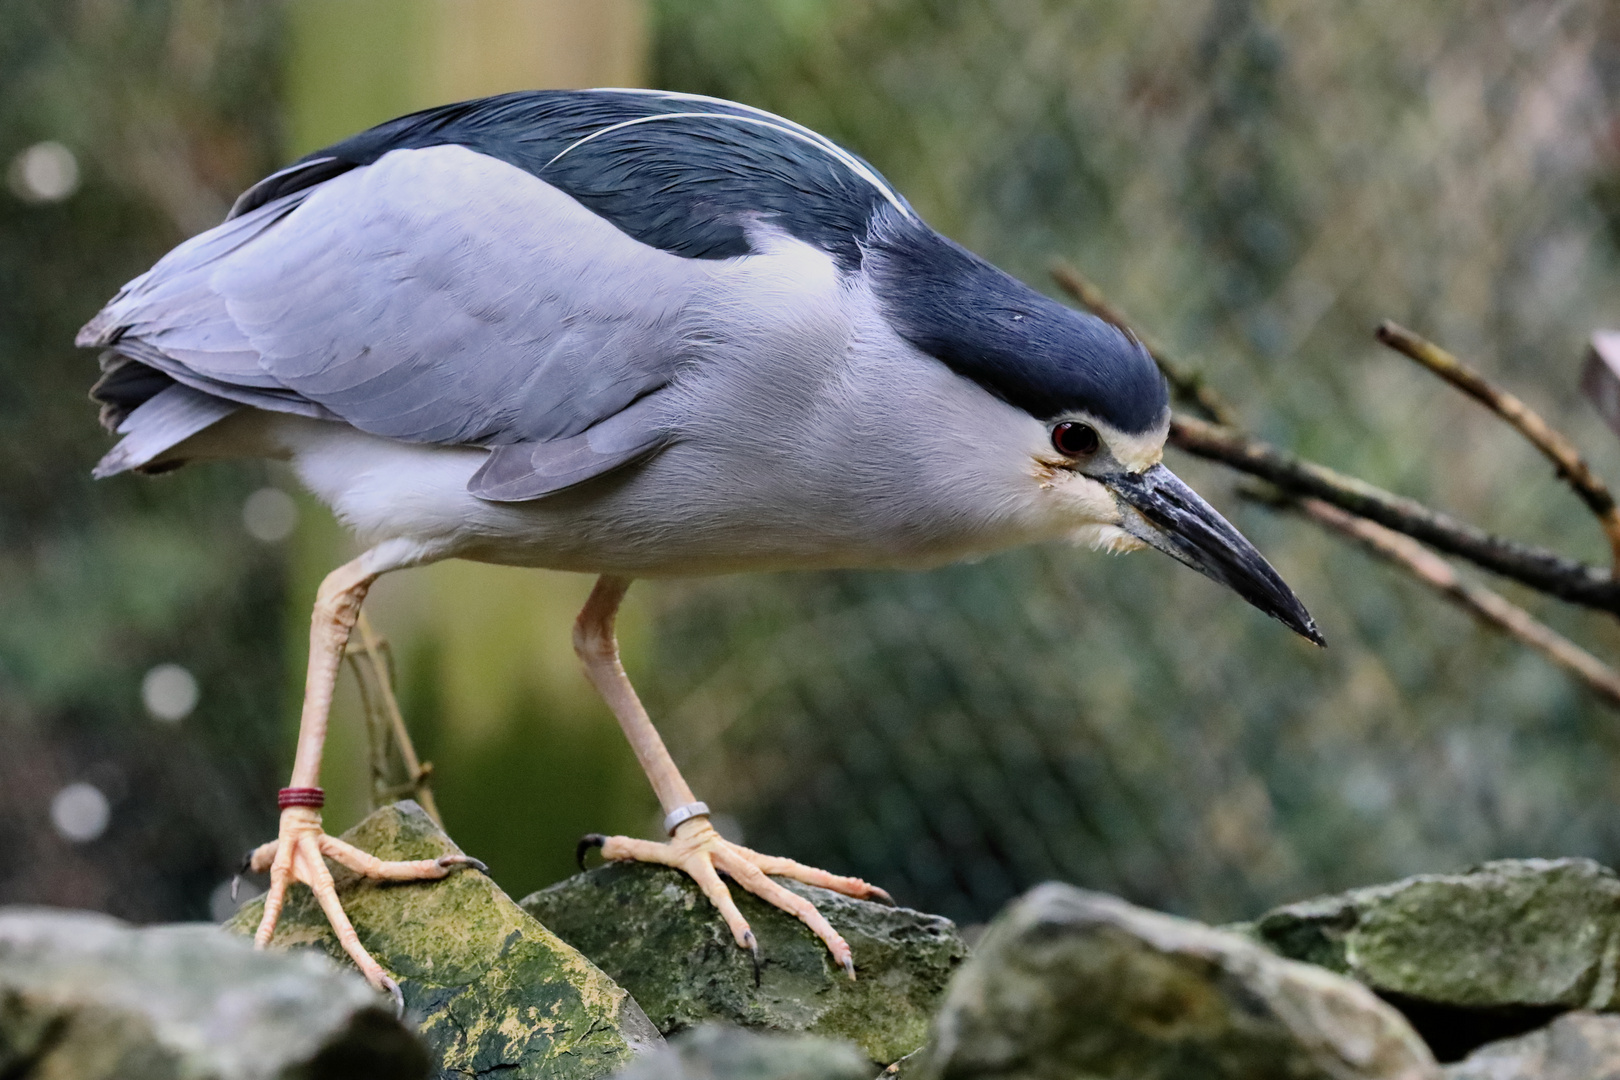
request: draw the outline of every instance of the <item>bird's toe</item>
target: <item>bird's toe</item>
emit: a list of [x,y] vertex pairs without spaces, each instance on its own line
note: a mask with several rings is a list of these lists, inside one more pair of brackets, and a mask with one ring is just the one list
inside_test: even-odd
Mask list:
[[488,873],[488,867],[482,860],[463,854],[447,854],[435,860],[438,866],[447,870],[460,866],[464,866],[478,871],[482,873]]

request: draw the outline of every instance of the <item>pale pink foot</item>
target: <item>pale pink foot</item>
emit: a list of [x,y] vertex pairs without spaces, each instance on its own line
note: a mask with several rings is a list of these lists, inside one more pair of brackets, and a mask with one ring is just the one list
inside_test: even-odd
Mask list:
[[856,977],[850,946],[812,903],[770,879],[776,875],[857,898],[893,904],[887,892],[860,879],[836,875],[786,858],[763,855],[724,839],[703,816],[679,824],[671,841],[662,843],[621,836],[587,838],[581,845],[600,846],[605,860],[651,862],[681,870],[693,879],[722,916],[738,945],[754,953],[757,965],[759,949],[754,935],[719,875],[728,874],[740,887],[798,918],[824,942],[834,958],[852,980]]
[[390,995],[398,1007],[403,1005],[398,985],[365,950],[341,905],[325,856],[365,877],[384,880],[438,880],[460,865],[485,870],[483,863],[466,855],[448,855],[435,859],[408,861],[384,861],[322,831],[320,812],[310,807],[294,807],[282,809],[278,840],[263,844],[250,855],[247,868],[257,873],[269,872],[271,879],[260,924],[255,934],[255,946],[262,949],[268,946],[284,905],[288,887],[294,880],[309,886],[346,952],[373,987]]

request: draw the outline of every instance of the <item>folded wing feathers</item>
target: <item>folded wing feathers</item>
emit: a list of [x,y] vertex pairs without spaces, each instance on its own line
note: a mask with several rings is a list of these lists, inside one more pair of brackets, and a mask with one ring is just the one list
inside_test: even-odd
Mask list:
[[242,405],[341,421],[387,438],[497,448],[469,486],[491,499],[531,499],[655,452],[669,436],[648,412],[693,341],[674,321],[702,272],[692,265],[746,253],[745,221],[755,213],[846,261],[859,259],[859,238],[875,203],[911,217],[910,208],[868,164],[812,131],[752,107],[695,95],[610,90],[513,94],[434,109],[389,122],[274,173],[243,193],[222,225],[185,242],[124,288],[77,336],[80,346],[105,348],[104,376],[93,392],[125,438],[97,467],[98,475],[141,465]]
[[[513,472],[515,450],[501,457],[502,498],[533,498],[655,452],[665,434],[650,431],[605,453],[572,439],[667,383],[687,341],[673,324],[699,273],[689,261],[641,245],[548,185],[503,163],[455,146],[399,154],[264,203],[181,245],[125,288],[80,332],[78,343],[110,353],[95,394],[126,438],[97,466],[97,476],[139,467],[242,405],[347,422],[363,430],[409,441],[495,446],[525,444],[530,480]],[[551,440],[570,444],[552,454],[542,448]]]

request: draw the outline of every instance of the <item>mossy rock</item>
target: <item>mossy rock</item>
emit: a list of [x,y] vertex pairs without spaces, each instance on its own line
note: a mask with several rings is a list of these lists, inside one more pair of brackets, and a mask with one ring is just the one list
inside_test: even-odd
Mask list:
[[904,1075],[912,1080],[1046,1080],[1067,1077],[1095,1080],[1437,1080],[1439,1068],[1423,1043],[1402,1016],[1364,986],[1312,965],[1286,960],[1240,935],[1136,907],[1114,897],[1049,882],[1011,903],[996,919],[951,985],[928,1046]]
[[1473,1009],[1615,1009],[1620,1006],[1620,877],[1588,858],[1492,861],[1463,874],[1421,876],[1274,909],[1251,924],[1248,931],[1278,953],[1347,974],[1384,994],[1434,1005]]
[[824,945],[800,921],[731,884],[731,892],[758,939],[763,959],[758,987],[749,953],[737,947],[721,917],[690,878],[676,870],[644,864],[617,863],[580,874],[523,899],[523,907],[628,989],[666,1036],[712,1019],[752,1028],[818,1034],[852,1041],[877,1064],[886,1065],[915,1050],[926,1039],[928,1023],[951,977],[968,953],[952,923],[942,917],[866,902],[779,878],[784,886],[813,902],[850,944],[858,976],[853,982],[833,963]]
[[[400,983],[408,1017],[436,1058],[439,1077],[447,1079],[498,1071],[502,1077],[589,1080],[611,1073],[662,1040],[633,998],[596,966],[529,916],[485,875],[466,867],[437,882],[381,882],[364,879],[330,862],[344,907],[366,949]],[[342,836],[346,840],[386,861],[434,858],[460,850],[413,801],[380,808]],[[343,963],[348,961],[308,888],[294,885],[272,943],[276,947],[316,946]],[[243,906],[226,928],[251,936],[262,914],[262,900]]]

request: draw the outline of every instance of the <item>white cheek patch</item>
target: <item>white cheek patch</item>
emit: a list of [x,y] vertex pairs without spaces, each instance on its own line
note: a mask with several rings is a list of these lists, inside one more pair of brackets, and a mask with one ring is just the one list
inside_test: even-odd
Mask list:
[[1081,474],[1064,470],[1056,473],[1052,487],[1053,493],[1061,503],[1062,511],[1069,520],[1078,524],[1092,524],[1113,525],[1119,523],[1120,517],[1117,500],[1103,484]]

